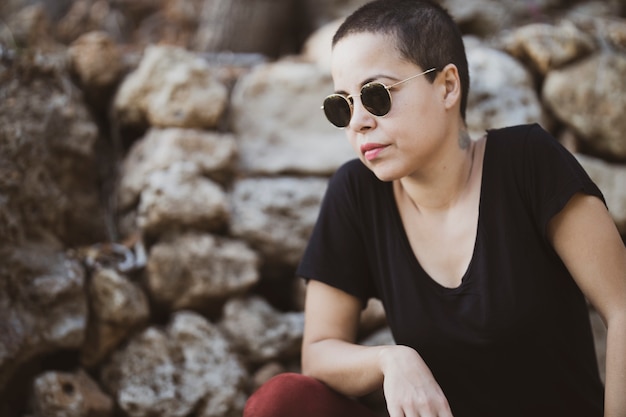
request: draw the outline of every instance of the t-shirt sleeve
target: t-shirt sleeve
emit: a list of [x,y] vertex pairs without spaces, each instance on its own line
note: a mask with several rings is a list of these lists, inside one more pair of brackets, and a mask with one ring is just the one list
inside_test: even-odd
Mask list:
[[542,236],[547,239],[547,227],[550,220],[559,213],[576,193],[582,193],[598,197],[606,204],[601,192],[572,154],[551,135],[536,124],[530,126],[525,139],[524,152],[528,153],[522,158],[526,165],[524,170],[525,186],[528,200]]
[[368,299],[373,296],[371,289],[371,278],[367,261],[361,218],[359,211],[359,181],[364,178],[357,166],[362,163],[357,160],[343,165],[331,178],[320,208],[319,215],[302,258],[296,272],[297,276],[310,280],[320,281],[339,289],[360,299],[364,306]]

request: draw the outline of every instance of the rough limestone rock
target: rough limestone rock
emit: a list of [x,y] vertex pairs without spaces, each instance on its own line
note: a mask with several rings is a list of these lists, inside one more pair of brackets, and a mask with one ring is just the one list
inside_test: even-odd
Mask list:
[[503,30],[519,24],[525,21],[536,21],[542,19],[545,13],[554,8],[560,6],[563,0],[538,0],[528,1],[506,0],[443,0],[442,3],[451,13],[464,32],[487,37],[498,33]]
[[79,245],[103,239],[106,235],[104,217],[98,190],[98,172],[99,160],[96,151],[98,131],[88,112],[81,95],[64,71],[65,54],[42,54],[26,51],[12,58],[0,59],[0,225],[0,242],[4,244],[23,241],[37,235],[59,240],[68,246]]
[[182,48],[167,46],[150,46],[145,49],[143,58],[135,71],[125,78],[116,95],[114,105],[118,123],[122,126],[182,127],[187,128],[209,129],[216,127],[227,105],[228,93],[227,88],[216,78],[207,62],[198,56]]
[[251,72],[240,78],[234,88],[231,101],[232,119],[232,127],[239,144],[241,169],[249,173],[262,174],[295,173],[309,175],[325,175],[334,172],[339,165],[355,156],[343,131],[332,126],[326,119],[320,107],[325,96],[334,90],[328,71],[322,71],[316,64],[301,62],[289,59],[283,59],[276,62],[257,66]]
[[115,89],[126,71],[126,63],[121,49],[107,32],[93,31],[82,35],[72,43],[67,52],[68,60],[68,69],[74,80],[84,93],[86,102],[90,105],[96,118],[104,121],[104,116],[109,114],[110,102],[115,93]]
[[626,55],[605,52],[594,55],[586,59],[558,70],[551,71],[546,78],[543,89],[543,97],[546,104],[558,118],[573,129],[595,153],[608,156],[613,159],[626,160],[626,118],[624,112],[626,103]]
[[227,195],[219,184],[201,175],[198,165],[191,162],[176,162],[165,170],[152,172],[146,179],[145,189],[141,193],[138,209],[137,225],[147,236],[160,235],[169,232],[194,229],[202,231],[217,231],[223,229],[228,220],[229,211]]
[[257,269],[258,257],[245,243],[231,239],[196,233],[178,236],[168,241],[159,242],[151,248],[147,268],[147,285],[150,293],[156,302],[175,310],[192,308],[205,310],[213,302],[242,293],[258,282],[259,277]]
[[231,233],[247,242],[262,254],[265,263],[294,266],[299,261],[318,215],[320,204],[328,181],[323,178],[300,178],[280,177],[278,178],[251,178],[239,180],[234,184],[231,199],[232,210],[231,223]]
[[262,362],[284,357],[296,355],[300,349],[304,327],[304,316],[302,312],[296,312],[280,313],[261,297],[253,296],[253,297],[232,299],[224,306],[224,314],[220,325],[233,341],[234,348],[248,360],[254,362]]
[[46,354],[51,354],[63,349],[79,349],[83,342],[87,319],[87,302],[84,291],[84,270],[78,262],[68,257],[63,253],[43,244],[31,244],[9,249],[0,249],[0,329],[0,392],[10,382],[15,372],[30,361]]
[[[626,53],[626,19],[616,19],[615,13],[609,12],[602,16],[598,14],[582,13],[576,13],[574,10],[571,14],[571,19],[585,32],[594,34],[596,38],[600,40],[600,45],[604,50],[622,53]],[[626,5],[622,6],[626,11]]]
[[87,288],[91,309],[88,325],[81,353],[81,363],[87,367],[95,366],[118,346],[134,330],[148,321],[150,312],[147,298],[140,286],[115,270],[110,268],[102,268],[94,271],[88,283]]
[[582,58],[594,51],[596,47],[594,37],[577,28],[572,22],[566,21],[557,26],[543,23],[530,24],[514,30],[501,41],[506,51],[523,62],[529,62],[535,70],[544,75],[553,69],[562,67],[569,63]]
[[486,129],[496,128],[526,123],[541,122],[544,116],[541,104],[534,87],[534,82],[528,70],[520,63],[506,53],[482,45],[473,38],[465,38],[466,44],[470,78],[470,88],[467,107],[467,122],[470,133],[473,137],[478,137],[483,135]]
[[591,178],[603,192],[608,208],[621,234],[626,236],[626,166],[617,164],[610,164],[599,159],[579,154],[575,154],[578,160],[587,172]]
[[103,368],[102,379],[108,390],[113,393],[121,409],[130,417],[166,416],[171,417],[186,417],[196,410],[202,410],[194,415],[205,417],[233,417],[241,414],[246,399],[243,389],[247,373],[233,353],[230,345],[219,329],[198,314],[185,311],[175,314],[165,330],[152,327],[134,337],[125,348],[117,351]]
[[95,31],[80,36],[77,40],[73,42],[68,50],[69,69],[76,77],[83,90],[98,92],[105,88],[114,86],[120,79],[125,69],[122,52],[110,35],[105,32]]
[[35,416],[40,417],[113,417],[114,403],[110,396],[104,393],[97,384],[86,372],[80,370],[74,373],[51,371],[45,372],[34,379],[31,401]]
[[[55,27],[55,36],[64,43],[69,44],[73,42],[83,34],[94,31],[101,31],[107,33],[120,43],[130,39],[134,26],[133,17],[130,13],[122,11],[116,7],[121,5],[121,1],[110,2],[84,1],[69,2],[61,1],[44,1],[48,9],[54,8],[53,15],[57,15],[57,21]],[[137,3],[146,3],[139,0]]]
[[192,129],[170,128],[163,129],[153,128],[148,131],[144,137],[134,143],[124,160],[122,168],[120,184],[118,193],[120,210],[125,210],[137,204],[141,191],[147,186],[147,180],[151,173],[164,170],[179,162],[189,162],[196,165],[200,174],[216,181],[223,182],[234,172],[237,153],[236,143],[233,135],[228,133],[221,133]]
[[[626,5],[623,1],[607,2],[593,1],[576,4],[577,6],[566,11],[565,18],[573,22],[583,31],[594,36],[598,41],[600,47],[605,51],[612,51],[622,53],[626,53],[626,20],[623,18],[626,13]],[[616,16],[622,16],[620,19]]]
[[15,45],[22,48],[35,45],[42,51],[51,51],[59,48],[59,45],[49,36],[51,28],[51,22],[45,9],[42,4],[22,4],[20,8],[13,13],[6,16],[4,23],[0,29],[0,43],[6,45]]
[[[281,372],[300,372],[298,353],[305,283],[292,274],[315,220],[328,175],[354,155],[342,131],[327,123],[320,108],[323,97],[334,90],[329,72],[330,40],[339,19],[367,0],[305,0],[291,24],[304,15],[314,25],[299,27],[300,32],[331,22],[310,39],[301,55],[271,61],[257,54],[199,52],[191,46],[199,29],[210,31],[201,11],[210,0],[0,0],[0,417],[11,417],[240,417],[246,397],[264,381]],[[624,73],[622,62],[626,53],[626,29],[624,0],[576,2],[561,0],[441,0],[458,19],[464,33],[481,35],[467,49],[482,48],[482,54],[469,55],[472,75],[470,126],[481,134],[485,127],[540,121],[544,111],[550,115],[546,127],[565,141],[572,152],[589,152],[577,157],[601,189],[622,235],[626,236],[624,160],[615,149],[623,145]],[[358,342],[369,345],[393,343],[380,303],[372,300],[362,314]],[[590,310],[599,363],[605,364],[606,330],[596,311]],[[537,111],[537,92],[552,75],[563,80],[551,101],[543,97],[543,110]],[[588,37],[593,37],[595,56],[588,55]],[[87,372],[107,391],[106,396],[90,381]],[[224,7],[241,2],[219,0]],[[83,369],[66,371],[78,363]]]

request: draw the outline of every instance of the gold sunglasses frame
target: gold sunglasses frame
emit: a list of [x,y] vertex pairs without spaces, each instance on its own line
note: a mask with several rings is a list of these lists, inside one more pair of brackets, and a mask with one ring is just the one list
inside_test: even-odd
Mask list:
[[[382,117],[389,113],[392,103],[392,97],[390,91],[390,89],[413,79],[431,72],[437,70],[437,68],[432,68],[387,86],[381,82],[376,81],[368,83],[362,86],[358,94],[349,95],[345,95],[337,93],[331,94],[325,97],[324,102],[329,98],[340,97],[347,103],[350,111],[350,118],[348,124],[344,126],[338,126],[329,120],[332,125],[339,128],[344,128],[348,126],[352,118],[354,105],[353,102],[354,97],[361,97],[363,89],[364,89],[375,84],[382,86],[386,90],[389,97],[389,110],[385,113],[381,115],[377,115],[366,108],[369,113],[375,116]],[[324,104],[320,108],[324,111]]]

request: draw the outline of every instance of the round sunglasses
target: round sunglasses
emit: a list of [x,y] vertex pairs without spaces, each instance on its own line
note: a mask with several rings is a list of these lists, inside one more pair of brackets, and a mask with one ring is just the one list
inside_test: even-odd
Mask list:
[[[380,82],[371,82],[363,85],[358,95],[364,108],[373,115],[378,116],[383,116],[389,113],[391,108],[392,98],[389,90],[394,87],[417,77],[431,72],[436,70],[435,67],[388,86]],[[345,95],[336,93],[328,96],[324,99],[322,108],[329,122],[339,128],[343,128],[349,126],[353,111],[353,103],[355,95]]]

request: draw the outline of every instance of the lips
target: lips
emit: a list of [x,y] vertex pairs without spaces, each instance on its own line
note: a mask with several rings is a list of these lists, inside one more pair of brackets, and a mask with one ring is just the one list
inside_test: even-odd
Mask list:
[[368,161],[375,159],[381,151],[385,149],[388,145],[377,143],[373,143],[364,143],[360,148],[361,152]]

